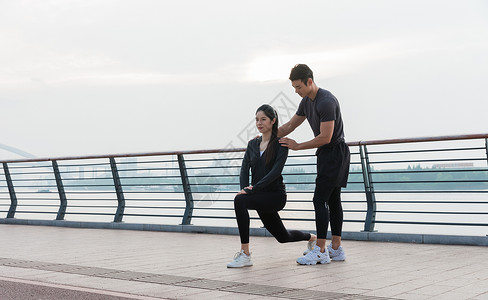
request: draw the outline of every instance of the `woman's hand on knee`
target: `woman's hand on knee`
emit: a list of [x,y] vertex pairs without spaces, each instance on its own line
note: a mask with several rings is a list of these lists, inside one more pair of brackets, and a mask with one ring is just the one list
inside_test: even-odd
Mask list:
[[245,190],[243,189],[241,190],[236,194],[238,195],[247,194]]
[[[237,193],[237,195],[246,194],[248,193],[243,189]],[[245,189],[252,190],[253,186],[251,185],[247,187],[245,187]]]

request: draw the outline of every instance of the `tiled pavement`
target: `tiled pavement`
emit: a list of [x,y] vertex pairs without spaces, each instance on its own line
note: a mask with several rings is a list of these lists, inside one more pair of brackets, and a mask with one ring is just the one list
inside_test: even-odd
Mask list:
[[[254,266],[241,269],[227,269],[226,264],[239,249],[239,237],[227,235],[73,228],[0,224],[0,299],[35,299],[42,299],[38,296],[26,297],[27,287],[41,287],[59,296],[61,291],[78,294],[80,299],[311,299],[488,299],[488,248],[484,246],[464,246],[348,241],[342,242],[348,256],[346,262],[333,262],[329,265],[299,266],[294,262],[306,246],[306,242],[281,244],[269,237],[251,237]],[[23,287],[24,296],[20,297],[14,289]],[[33,293],[42,293],[38,288]]]

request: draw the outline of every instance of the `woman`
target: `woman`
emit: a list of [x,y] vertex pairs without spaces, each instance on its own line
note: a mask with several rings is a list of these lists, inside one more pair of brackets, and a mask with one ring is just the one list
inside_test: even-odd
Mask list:
[[[308,248],[313,248],[316,241],[316,236],[311,234],[295,230],[286,230],[277,212],[285,207],[287,197],[281,173],[288,155],[288,148],[279,145],[277,134],[278,130],[278,116],[275,110],[269,105],[265,104],[258,108],[256,112],[256,126],[262,136],[254,139],[249,142],[243,159],[240,176],[240,184],[241,190],[237,194],[234,200],[234,206],[241,242],[241,249],[226,267],[235,268],[253,265],[249,248],[249,231],[250,221],[248,209],[255,209],[267,230],[281,243],[301,241],[309,241]],[[252,177],[251,185],[249,185],[249,169],[251,169]]]

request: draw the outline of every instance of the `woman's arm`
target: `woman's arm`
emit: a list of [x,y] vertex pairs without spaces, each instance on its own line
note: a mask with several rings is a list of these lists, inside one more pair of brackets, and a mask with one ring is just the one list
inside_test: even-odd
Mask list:
[[240,186],[241,190],[246,187],[249,186],[249,179],[250,159],[250,142],[249,142],[243,158],[241,167],[240,176]]

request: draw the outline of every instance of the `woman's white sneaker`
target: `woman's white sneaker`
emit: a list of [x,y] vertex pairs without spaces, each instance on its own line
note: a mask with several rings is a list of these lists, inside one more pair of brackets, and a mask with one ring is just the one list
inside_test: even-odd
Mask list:
[[333,249],[331,244],[329,244],[327,248],[330,256],[331,260],[336,261],[344,261],[346,258],[345,252],[341,245],[337,250],[335,250]]
[[246,255],[242,249],[239,253],[238,251],[235,255],[233,260],[229,263],[227,265],[228,268],[239,268],[243,267],[252,266],[253,264],[251,259],[251,255]]
[[308,252],[307,254],[297,259],[296,262],[301,265],[314,265],[318,263],[322,264],[326,264],[330,263],[330,259],[327,248],[324,253],[320,252],[320,247],[316,246],[314,246],[313,250]]

